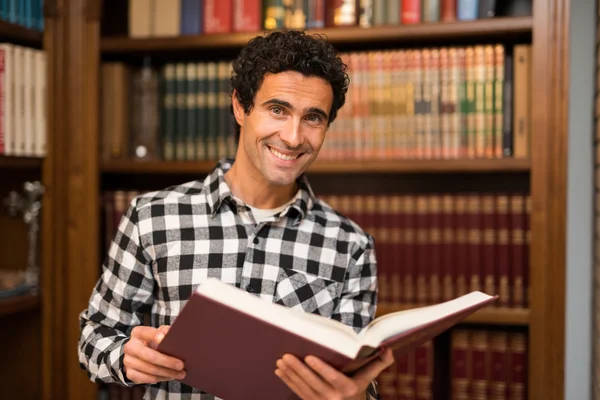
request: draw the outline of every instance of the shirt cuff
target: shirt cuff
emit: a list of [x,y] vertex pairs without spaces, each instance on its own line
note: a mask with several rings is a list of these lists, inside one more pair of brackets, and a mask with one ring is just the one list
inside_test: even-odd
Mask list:
[[372,380],[369,385],[367,389],[367,397],[366,395],[367,400],[379,400],[378,389],[377,381],[376,380]]
[[112,371],[113,378],[122,385],[129,386],[134,386],[136,383],[128,379],[124,371],[124,345],[128,342],[130,338],[126,337],[119,343],[115,347],[108,355],[108,363]]

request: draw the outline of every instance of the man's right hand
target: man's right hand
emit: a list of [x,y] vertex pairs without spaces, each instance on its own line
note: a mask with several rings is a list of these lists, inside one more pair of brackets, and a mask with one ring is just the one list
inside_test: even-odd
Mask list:
[[169,328],[168,326],[163,326],[156,328],[145,326],[137,326],[132,330],[131,339],[124,345],[124,370],[128,379],[138,384],[145,384],[176,379],[181,379],[185,378],[184,364],[181,360],[166,355],[157,351],[156,349],[158,345],[163,339]]

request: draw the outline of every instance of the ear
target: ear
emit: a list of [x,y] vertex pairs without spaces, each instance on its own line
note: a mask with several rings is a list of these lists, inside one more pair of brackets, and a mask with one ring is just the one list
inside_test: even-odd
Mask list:
[[237,122],[241,127],[243,126],[244,118],[244,109],[242,105],[240,103],[237,97],[237,92],[235,89],[232,94],[232,101],[233,111],[235,118]]

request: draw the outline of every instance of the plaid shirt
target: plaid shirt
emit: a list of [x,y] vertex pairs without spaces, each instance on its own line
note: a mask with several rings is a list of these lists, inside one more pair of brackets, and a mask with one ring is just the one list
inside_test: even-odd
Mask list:
[[[143,323],[144,314],[150,311],[150,325],[156,327],[172,323],[197,285],[209,277],[215,277],[267,300],[341,321],[359,331],[374,318],[377,294],[376,265],[373,238],[352,221],[340,215],[325,203],[315,197],[305,176],[299,177],[299,189],[293,202],[271,220],[256,224],[249,208],[234,197],[224,179],[224,173],[232,166],[233,160],[221,160],[203,182],[195,181],[139,196],[133,200],[121,220],[103,266],[103,272],[92,293],[88,308],[80,314],[79,361],[92,381],[134,385],[125,375],[123,369],[123,348],[133,328]],[[145,399],[216,399],[212,396],[173,380],[147,386]],[[378,398],[376,381],[368,388],[372,398]]]

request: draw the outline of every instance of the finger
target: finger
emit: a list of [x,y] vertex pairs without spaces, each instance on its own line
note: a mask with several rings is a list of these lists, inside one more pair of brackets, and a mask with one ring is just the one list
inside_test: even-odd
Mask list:
[[331,386],[305,364],[301,362],[298,358],[290,354],[287,354],[282,357],[281,366],[278,364],[287,374],[289,370],[293,373],[288,374],[292,377],[296,376],[315,392],[324,395],[331,391]]
[[146,326],[137,326],[133,328],[131,333],[131,337],[138,339],[142,341],[149,342],[155,339],[156,336],[159,331],[157,328]]
[[155,365],[165,367],[174,370],[180,371],[184,369],[184,365],[183,361],[159,352],[146,346],[138,340],[132,339],[125,346],[125,354],[129,354],[129,355]]
[[384,353],[361,369],[353,376],[353,380],[365,382],[369,383],[394,362],[394,356],[392,350],[388,348]]
[[130,368],[149,375],[164,377],[169,380],[172,379],[183,379],[186,375],[185,371],[178,371],[163,367],[151,364],[147,362],[129,355],[125,355],[123,362],[126,367]]
[[152,375],[144,373],[134,369],[127,368],[126,371],[127,378],[137,384],[153,384],[162,381],[167,381],[171,379],[169,378]]
[[[315,392],[308,387],[298,376],[293,370],[286,366],[281,365],[284,368],[279,368],[279,364],[277,370],[276,368],[275,374],[286,383],[287,386],[302,399],[305,400],[318,398]],[[278,364],[282,362],[279,361]]]
[[318,358],[313,356],[307,356],[305,360],[308,366],[309,366],[320,375],[325,382],[330,386],[343,393],[347,396],[353,395],[360,390],[357,386],[355,381],[325,362]]
[[157,330],[154,336],[153,340],[148,343],[149,347],[156,350],[164,338],[168,331],[169,331],[170,327],[166,325],[161,325]]

